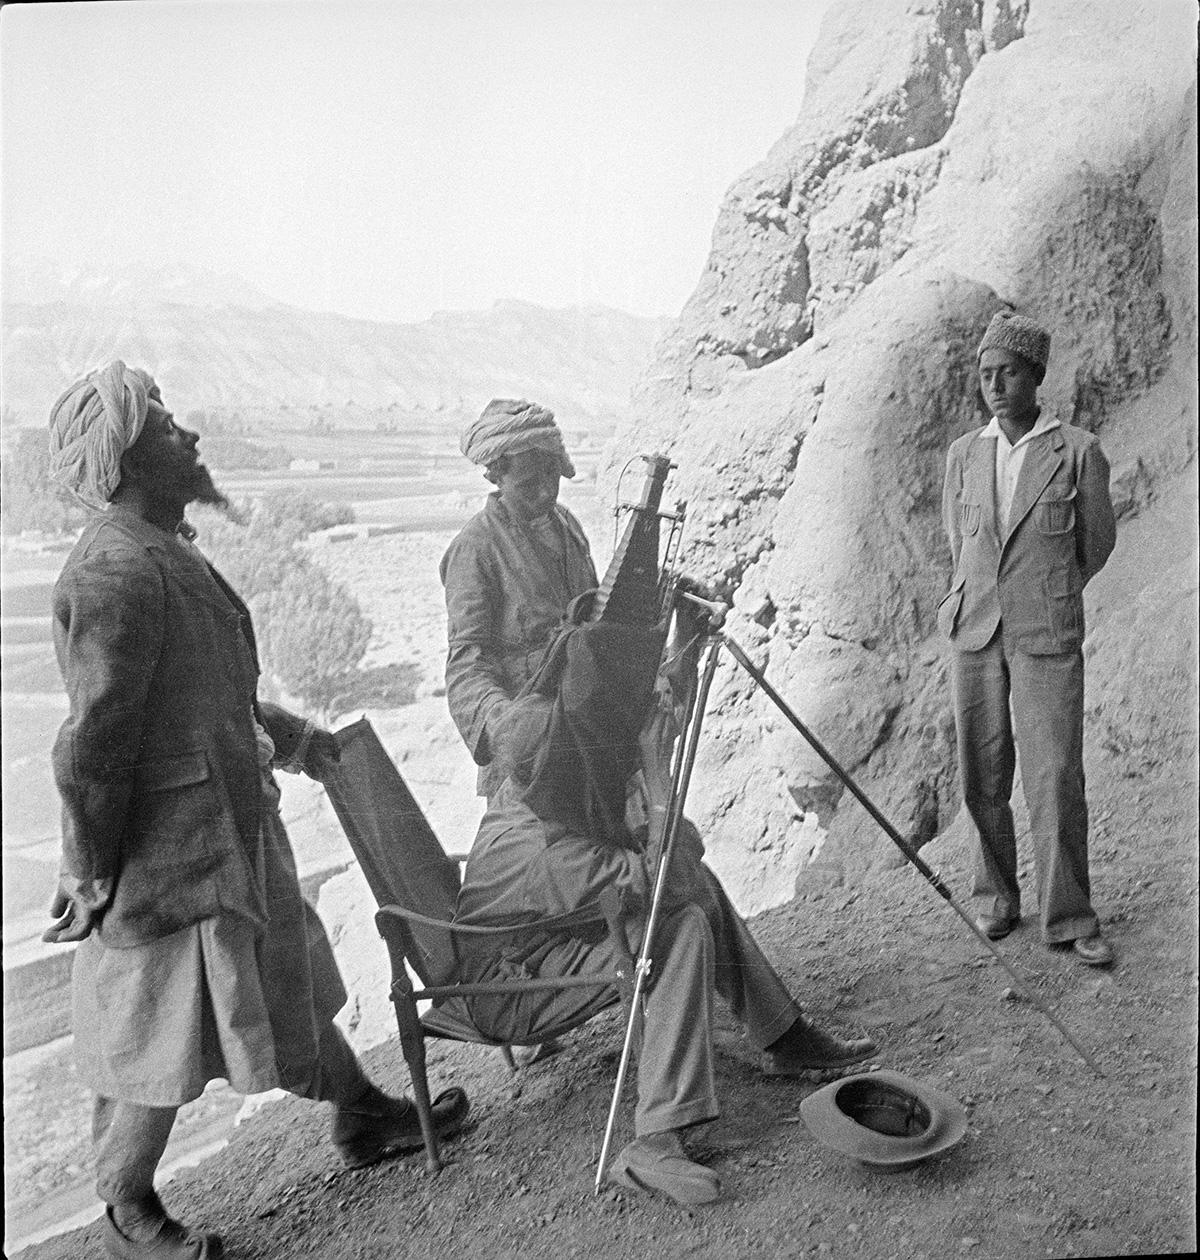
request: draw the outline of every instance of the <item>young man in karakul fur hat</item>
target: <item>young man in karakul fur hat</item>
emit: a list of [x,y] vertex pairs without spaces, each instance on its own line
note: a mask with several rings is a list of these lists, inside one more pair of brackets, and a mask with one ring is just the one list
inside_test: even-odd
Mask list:
[[948,453],[942,512],[955,564],[951,587],[938,609],[939,626],[952,644],[953,691],[964,800],[978,833],[974,886],[980,929],[993,939],[1005,937],[1020,919],[1016,840],[1010,801],[1018,752],[1033,841],[1042,939],[1052,947],[1070,948],[1085,965],[1105,966],[1115,959],[1091,904],[1087,846],[1088,820],[1083,771],[1084,587],[1104,566],[1115,544],[1115,519],[1109,492],[1109,465],[1095,435],[1045,414],[1036,400],[1048,363],[1050,334],[1030,319],[1002,310],[991,321],[977,351],[978,379],[991,422],[955,440]]

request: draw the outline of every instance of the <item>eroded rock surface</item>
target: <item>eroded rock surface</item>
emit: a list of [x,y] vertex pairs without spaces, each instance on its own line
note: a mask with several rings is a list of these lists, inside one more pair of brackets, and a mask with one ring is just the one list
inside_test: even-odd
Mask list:
[[[1193,6],[1178,0],[1138,9],[1110,0],[860,0],[833,6],[809,62],[804,106],[797,122],[725,196],[701,281],[636,392],[632,426],[614,444],[610,474],[635,450],[668,450],[680,465],[672,491],[690,502],[683,568],[719,586],[734,604],[729,630],[902,831],[922,844],[952,819],[958,807],[945,655],[933,619],[950,570],[938,512],[945,450],[953,438],[984,421],[974,379],[974,348],[991,314],[1007,303],[1053,329],[1052,363],[1040,397],[1060,419],[1100,432],[1111,458],[1122,533],[1110,576],[1090,593],[1089,721],[1105,724],[1115,745],[1194,736],[1195,532],[1187,487],[1195,484],[1195,91]],[[718,869],[747,912],[786,899],[811,873],[895,862],[893,849],[802,741],[728,664],[719,676],[689,802]],[[1137,649],[1150,637],[1156,660]]]

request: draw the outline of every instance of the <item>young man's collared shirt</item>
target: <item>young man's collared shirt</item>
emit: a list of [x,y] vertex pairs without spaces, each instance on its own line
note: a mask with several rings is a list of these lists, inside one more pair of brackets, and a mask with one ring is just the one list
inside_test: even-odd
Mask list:
[[1016,443],[1010,443],[997,418],[993,416],[981,436],[996,438],[995,471],[996,500],[995,505],[996,533],[998,538],[1004,538],[1019,476],[1030,443],[1035,439],[1059,427],[1060,421],[1041,413],[1030,431],[1018,439]]

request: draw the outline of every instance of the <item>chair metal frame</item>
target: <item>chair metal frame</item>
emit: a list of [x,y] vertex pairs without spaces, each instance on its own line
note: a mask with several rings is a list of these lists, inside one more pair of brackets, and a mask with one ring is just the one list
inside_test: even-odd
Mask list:
[[[499,1048],[510,1068],[515,1067],[509,1045],[490,1036],[455,1014],[439,1011],[438,1004],[452,998],[580,989],[615,990],[612,996],[578,1017],[556,1025],[537,1028],[522,1044],[534,1045],[587,1022],[601,1009],[622,1000],[631,1009],[635,966],[617,890],[606,888],[594,902],[569,913],[506,924],[484,925],[453,922],[454,899],[461,884],[459,867],[466,857],[446,854],[406,783],[365,717],[335,733],[343,759],[324,779],[327,794],[379,907],[374,920],[390,956],[390,993],[403,1054],[410,1074],[429,1170],[436,1173],[442,1166],[432,1115],[424,1039],[429,1036]],[[482,946],[549,936],[594,938],[601,924],[606,929],[617,962],[610,968],[584,976],[466,981],[454,977],[466,948],[478,959]],[[422,1017],[416,1003],[429,1000],[434,1006]],[[432,906],[446,917],[426,913]]]
[[[416,1003],[482,995],[520,995],[531,992],[614,987],[618,993],[608,1005],[631,1000],[634,966],[617,892],[609,887],[595,902],[574,912],[511,925],[482,926],[435,919],[395,904],[381,906],[374,919],[388,950],[392,976],[390,995],[395,1013],[402,1053],[408,1066],[425,1146],[427,1167],[436,1173],[441,1167],[439,1144],[433,1124],[427,1074],[425,1040],[427,1036],[499,1047],[511,1069],[515,1067],[509,1044],[536,1044],[585,1023],[598,1012],[593,1009],[580,1018],[539,1030],[524,1041],[508,1043],[491,1038],[464,1021],[440,1022],[436,1006],[422,1019]],[[491,941],[498,945],[524,936],[571,935],[603,923],[620,961],[610,970],[575,977],[515,979],[428,984],[417,965],[421,952],[418,938],[420,931],[438,931],[479,943]],[[422,981],[420,988],[413,984],[410,967]]]

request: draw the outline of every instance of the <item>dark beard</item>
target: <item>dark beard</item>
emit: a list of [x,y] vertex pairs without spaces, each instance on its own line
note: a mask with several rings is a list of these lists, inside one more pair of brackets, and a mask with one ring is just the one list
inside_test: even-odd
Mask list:
[[215,486],[208,468],[202,464],[198,464],[195,468],[190,490],[189,501],[214,508],[227,515],[232,514],[232,504],[228,497]]

